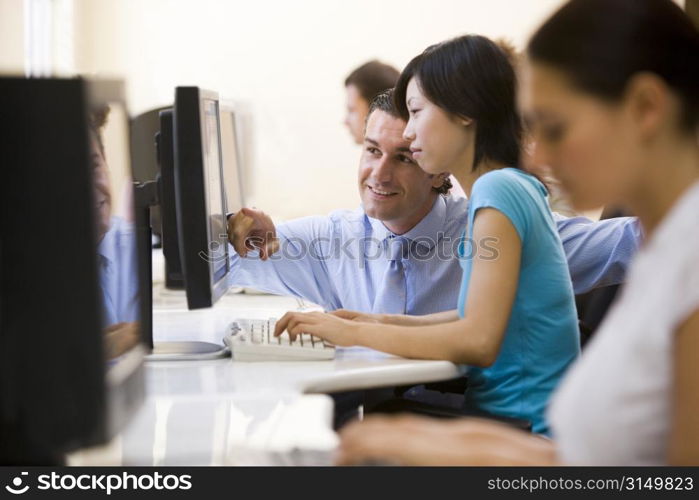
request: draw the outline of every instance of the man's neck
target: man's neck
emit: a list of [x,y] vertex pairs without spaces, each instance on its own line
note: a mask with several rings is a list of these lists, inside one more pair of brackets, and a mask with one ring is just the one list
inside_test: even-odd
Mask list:
[[395,234],[400,235],[407,233],[420,223],[431,211],[439,194],[434,190],[420,209],[408,217],[389,221],[385,220],[382,221],[383,225],[390,231]]

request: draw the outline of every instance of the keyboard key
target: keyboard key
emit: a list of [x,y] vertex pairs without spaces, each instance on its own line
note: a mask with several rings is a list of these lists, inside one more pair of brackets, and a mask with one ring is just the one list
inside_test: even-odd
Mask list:
[[288,332],[284,332],[278,338],[273,335],[276,323],[274,317],[267,320],[251,320],[239,319],[232,323],[227,330],[231,333],[226,339],[226,344],[230,346],[235,361],[272,361],[295,360],[301,361],[314,360],[329,360],[334,358],[335,351],[333,347],[327,347],[320,338],[305,333],[297,336],[295,340],[291,341]]

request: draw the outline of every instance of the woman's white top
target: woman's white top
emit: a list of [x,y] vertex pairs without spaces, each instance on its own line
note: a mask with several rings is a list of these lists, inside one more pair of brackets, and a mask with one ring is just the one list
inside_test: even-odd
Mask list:
[[[630,268],[625,286],[616,302],[579,360],[571,369],[552,399],[548,414],[560,461],[569,464],[622,465],[653,465],[666,463],[671,419],[671,403],[673,380],[673,343],[676,330],[691,314],[699,309],[699,181],[684,193],[636,256]],[[695,354],[699,366],[699,353]]]

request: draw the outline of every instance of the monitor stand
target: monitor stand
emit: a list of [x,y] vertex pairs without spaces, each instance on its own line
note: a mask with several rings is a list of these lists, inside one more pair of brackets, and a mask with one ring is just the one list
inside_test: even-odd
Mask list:
[[151,207],[159,205],[159,195],[160,179],[159,174],[156,180],[140,183],[134,183],[135,221],[136,225],[139,260],[139,283],[142,296],[141,322],[144,341],[152,352],[146,356],[146,361],[173,361],[206,360],[228,357],[231,353],[228,347],[208,342],[196,341],[170,341],[154,343],[153,336],[152,251],[150,213]]

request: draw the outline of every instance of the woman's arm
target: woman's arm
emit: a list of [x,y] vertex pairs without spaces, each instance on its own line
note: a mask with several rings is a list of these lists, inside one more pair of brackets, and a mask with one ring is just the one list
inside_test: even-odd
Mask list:
[[343,309],[330,312],[333,315],[345,319],[362,322],[389,324],[407,326],[421,326],[451,322],[459,319],[457,310],[446,311],[424,315],[383,314],[365,313]]
[[426,315],[420,315],[416,316],[392,314],[388,315],[383,315],[383,323],[396,325],[409,326],[423,326],[434,325],[453,322],[459,320],[458,310],[454,309],[454,310],[445,311]]
[[674,354],[673,358],[674,376],[671,430],[668,454],[668,464],[673,465],[699,465],[699,378],[697,374],[696,367],[699,360],[699,310],[697,310],[681,325],[675,336]]
[[450,466],[478,465],[483,466],[501,465],[528,466],[557,465],[554,444],[550,440],[512,428],[503,424],[479,419],[461,419],[449,421],[413,416],[378,416],[347,425],[340,433],[341,442],[337,459],[338,464],[345,465],[376,462],[399,465]]
[[[457,321],[435,325],[406,327],[395,325],[355,322],[320,313],[288,313],[277,322],[276,336],[287,329],[292,337],[302,333],[311,333],[339,346],[360,345],[409,358],[440,359],[480,366],[490,366],[497,357],[515,298],[520,268],[521,242],[515,228],[507,217],[495,209],[485,208],[479,210],[475,217],[473,234],[474,244],[474,257],[466,307],[466,317]],[[497,255],[493,257],[492,246],[484,251],[479,243],[487,237],[496,242]]]

